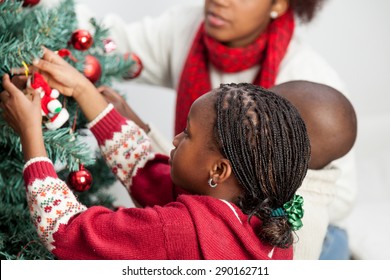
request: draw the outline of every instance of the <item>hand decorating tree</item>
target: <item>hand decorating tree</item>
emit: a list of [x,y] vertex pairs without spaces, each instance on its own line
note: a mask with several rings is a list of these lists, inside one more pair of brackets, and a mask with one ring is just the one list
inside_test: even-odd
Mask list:
[[[120,79],[128,75],[135,63],[131,55],[123,56],[111,52],[115,44],[107,37],[108,31],[100,26],[95,20],[91,19],[92,32],[78,29],[76,14],[73,0],[64,0],[55,7],[49,8],[38,4],[39,0],[32,1],[0,0],[0,78],[6,73],[15,78],[16,69],[24,69],[23,75],[35,78],[28,80],[32,87],[39,91],[45,101],[42,105],[43,125],[45,144],[49,156],[56,165],[62,179],[68,181],[82,202],[87,205],[97,204],[112,207],[113,199],[101,190],[110,186],[115,180],[110,171],[105,164],[83,137],[86,121],[72,98],[63,97],[54,89],[49,88],[43,78],[31,72],[30,66],[34,58],[42,57],[42,45],[55,51],[73,65],[97,86],[104,84],[110,85],[113,79]],[[19,138],[0,115],[0,259],[50,259],[54,258],[41,244],[31,222],[26,201],[22,172],[24,161]],[[92,178],[99,180],[99,185],[93,185]],[[62,110],[63,116],[57,117]],[[0,92],[3,90],[0,82]]]

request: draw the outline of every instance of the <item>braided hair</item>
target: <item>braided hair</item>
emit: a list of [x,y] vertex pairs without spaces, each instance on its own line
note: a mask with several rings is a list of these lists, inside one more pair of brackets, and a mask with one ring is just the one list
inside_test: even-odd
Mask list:
[[271,217],[271,212],[293,198],[294,194],[300,186],[306,174],[310,155],[310,145],[305,125],[296,108],[286,99],[261,87],[246,83],[232,84],[222,84],[216,91],[216,99],[215,106],[217,117],[213,132],[221,153],[230,161],[233,171],[242,188],[242,194],[237,204],[248,217],[256,216],[263,222],[259,235],[260,239],[269,244],[283,248],[291,247],[293,240],[292,229],[286,217]]
[[307,23],[311,21],[315,16],[317,12],[318,11],[322,8],[323,4],[326,0],[290,0],[289,2],[289,6],[303,23]]

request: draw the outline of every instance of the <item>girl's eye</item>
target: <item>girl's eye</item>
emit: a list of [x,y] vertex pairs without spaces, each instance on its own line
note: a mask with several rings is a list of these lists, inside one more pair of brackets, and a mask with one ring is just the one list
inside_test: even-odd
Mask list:
[[188,136],[188,131],[186,127],[183,131],[184,135],[187,136]]

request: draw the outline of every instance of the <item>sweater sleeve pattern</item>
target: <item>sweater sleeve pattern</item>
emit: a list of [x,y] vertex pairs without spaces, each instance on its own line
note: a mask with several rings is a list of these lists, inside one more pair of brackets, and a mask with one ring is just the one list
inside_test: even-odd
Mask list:
[[32,221],[36,228],[39,237],[49,251],[54,250],[53,241],[53,234],[57,231],[61,224],[67,224],[71,217],[88,209],[77,201],[76,197],[64,182],[58,178],[52,163],[48,158],[34,158],[26,163],[24,170],[24,178],[27,189],[27,200]]
[[128,120],[120,115],[111,104],[92,122],[88,126],[96,138],[102,153],[112,171],[116,176],[129,191],[132,183],[132,177],[136,175],[137,171],[145,166],[147,162],[155,157],[155,154],[151,152],[151,144],[149,139],[145,132],[141,129],[132,121]]

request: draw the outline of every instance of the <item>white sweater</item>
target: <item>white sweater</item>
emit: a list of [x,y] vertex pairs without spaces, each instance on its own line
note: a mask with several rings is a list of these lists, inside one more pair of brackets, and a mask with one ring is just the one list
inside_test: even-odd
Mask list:
[[[122,19],[115,15],[109,15],[104,18],[104,23],[110,30],[110,37],[116,43],[118,51],[122,53],[131,51],[137,54],[141,59],[144,67],[142,73],[136,82],[149,84],[177,89],[183,66],[187,57],[188,52],[200,23],[203,19],[203,7],[183,5],[172,8],[157,18],[146,18],[142,21],[129,24]],[[343,220],[347,217],[355,202],[357,185],[355,170],[354,152],[353,150],[345,156],[331,163],[328,167],[318,171],[310,170],[299,192],[305,198],[305,210],[304,227],[297,234],[300,240],[295,245],[294,259],[318,259],[329,222],[342,226]],[[346,93],[345,89],[338,75],[321,57],[308,46],[302,43],[295,33],[286,54],[282,61],[276,80],[276,84],[294,80],[306,80],[326,84]],[[238,73],[223,73],[210,66],[210,74],[213,87],[218,87],[220,83],[239,82],[252,82],[259,69],[255,67]],[[154,128],[150,136],[154,142],[154,147],[163,153],[168,154],[171,147],[170,142],[163,138],[159,132]],[[86,7],[79,6],[78,11],[81,27],[89,28],[82,20],[88,19],[91,15]]]

